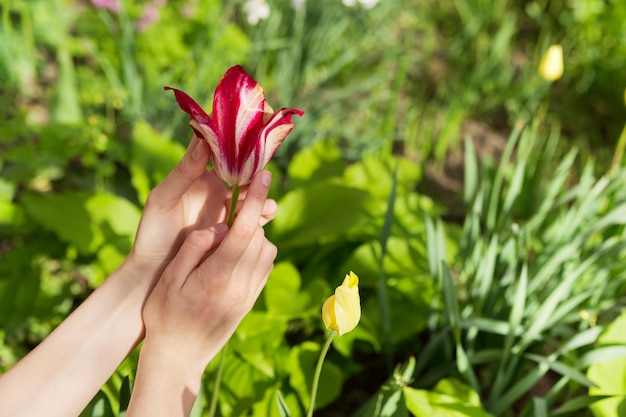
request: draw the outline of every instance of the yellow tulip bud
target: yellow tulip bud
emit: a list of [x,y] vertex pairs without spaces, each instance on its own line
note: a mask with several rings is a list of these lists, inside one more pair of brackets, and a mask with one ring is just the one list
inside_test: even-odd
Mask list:
[[360,319],[361,313],[360,299],[358,289],[358,276],[351,271],[345,278],[341,286],[337,287],[334,295],[328,298],[322,307],[322,316],[325,326],[330,329],[337,331],[340,336],[354,329],[357,325]]
[[563,60],[563,50],[561,45],[556,44],[549,47],[541,60],[538,71],[541,77],[548,81],[557,81],[563,74],[564,69]]

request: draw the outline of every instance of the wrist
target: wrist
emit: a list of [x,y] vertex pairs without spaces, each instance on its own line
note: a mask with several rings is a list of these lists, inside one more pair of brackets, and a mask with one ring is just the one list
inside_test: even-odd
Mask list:
[[176,354],[175,349],[166,349],[150,340],[145,340],[140,352],[137,373],[131,398],[127,413],[127,417],[146,416],[144,415],[173,417],[177,416],[188,416],[194,403],[200,388],[201,376],[203,371],[192,365],[184,356]]
[[134,286],[147,287],[151,290],[159,279],[163,268],[159,262],[151,262],[137,255],[133,249],[126,258],[123,263],[119,268],[127,278]]
[[141,348],[139,363],[147,365],[149,369],[156,369],[157,372],[167,378],[169,383],[183,386],[189,391],[195,395],[199,390],[201,378],[206,367],[206,363],[195,355],[190,354],[189,350],[183,348],[180,343],[175,340],[157,341],[147,336]]

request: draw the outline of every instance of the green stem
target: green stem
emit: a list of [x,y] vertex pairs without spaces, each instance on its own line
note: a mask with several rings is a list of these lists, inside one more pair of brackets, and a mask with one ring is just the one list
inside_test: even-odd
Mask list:
[[214,384],[211,400],[208,417],[214,417],[217,407],[222,375],[228,344],[227,342],[226,344],[222,349],[220,356],[220,361],[218,365],[217,371]]
[[[223,370],[228,345],[228,341],[222,349],[215,379],[211,400],[208,417],[214,417],[216,412]],[[238,197],[240,193],[240,186],[235,185],[232,189],[232,193],[231,202],[227,218],[227,224],[229,228],[231,227],[233,222],[236,208],[238,201]]]
[[310,403],[309,408],[307,412],[307,417],[312,417],[315,406],[316,397],[317,393],[318,385],[324,359],[328,351],[330,346],[333,339],[337,333],[335,330],[331,330],[324,346],[323,347],[318,360],[313,380],[311,395]]
[[610,170],[610,175],[615,176],[619,167],[622,163],[622,158],[623,160],[624,153],[626,146],[626,125],[623,129],[617,144],[613,157]]
[[240,186],[235,185],[232,189],[232,193],[231,202],[228,214],[227,220],[227,224],[229,228],[231,227],[234,219],[235,211],[237,205],[239,193],[240,193]]

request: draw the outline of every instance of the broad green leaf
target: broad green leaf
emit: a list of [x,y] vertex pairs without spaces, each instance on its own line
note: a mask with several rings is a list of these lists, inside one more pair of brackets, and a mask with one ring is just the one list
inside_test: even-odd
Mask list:
[[263,373],[269,378],[274,378],[276,365],[273,362],[273,353],[283,341],[287,325],[286,321],[272,317],[264,313],[252,311],[242,320],[230,342],[229,346],[251,365]]
[[[389,300],[392,307],[390,312],[391,328],[391,342],[395,343],[410,340],[412,335],[416,334],[426,328],[430,305],[430,301],[434,293],[432,282],[426,279],[419,280],[411,277],[396,277],[389,288]],[[379,333],[382,326],[378,303],[375,298],[368,298],[362,301],[362,307],[363,313],[359,327],[368,327],[373,326]]]
[[[491,415],[483,409],[479,402],[476,402],[471,394],[468,402],[467,393],[468,388],[456,381],[449,381],[443,388],[444,393],[436,387],[433,391],[421,390],[410,387],[404,387],[402,390],[404,396],[407,409],[416,417],[490,417]],[[451,389],[453,385],[458,385],[458,388]],[[461,397],[454,396],[457,394],[463,395]]]
[[[613,397],[599,401],[591,405],[590,409],[596,417],[608,417],[621,416],[626,410],[626,358],[622,357],[617,359],[611,359],[591,365],[587,372],[587,377],[596,384],[596,387],[589,389],[589,394],[593,396],[611,396]],[[615,321],[608,326],[603,334],[598,339],[596,350],[605,346],[626,345],[626,312],[623,312]]]
[[[239,356],[234,350],[228,349],[223,370],[223,380],[220,388],[219,401],[219,407],[221,411],[221,415],[238,415],[249,409],[264,397],[266,392],[273,386],[273,380],[255,366]],[[211,393],[214,385],[215,373],[205,373],[204,383],[209,393]],[[216,365],[212,363],[211,366]]]
[[87,193],[73,192],[50,194],[38,194],[29,192],[22,195],[22,202],[26,211],[34,220],[45,228],[56,233],[61,240],[74,245],[83,253],[93,253],[104,241],[104,237],[96,222],[91,218],[86,206],[88,201],[91,196]]
[[345,186],[334,182],[325,181],[306,187],[296,189],[287,193],[278,203],[281,213],[270,223],[273,240],[281,242],[281,246],[296,246],[317,243],[322,239],[329,239],[343,236],[357,226],[362,225],[369,220],[366,211],[366,206],[371,200],[371,196],[365,191]]
[[330,290],[324,280],[315,280],[309,283],[305,288],[301,288],[301,277],[294,265],[288,262],[282,262],[276,264],[269,278],[263,293],[265,303],[268,314],[287,320],[293,319],[304,315],[312,310],[321,310],[320,300],[324,300]]
[[345,163],[342,158],[339,148],[332,141],[318,141],[314,145],[306,147],[301,150],[294,156],[289,165],[287,173],[292,187],[299,186],[309,182],[318,182],[324,179],[341,175],[343,171]]
[[140,218],[140,212],[138,208],[128,201],[112,194],[104,193],[89,194],[81,192],[71,192],[51,194],[40,194],[29,192],[22,196],[23,205],[30,216],[45,228],[55,232],[61,240],[74,245],[84,254],[94,253],[101,245],[116,238],[122,238],[117,244],[129,249]]
[[413,190],[422,175],[420,166],[404,158],[384,158],[374,155],[365,155],[359,162],[351,165],[344,172],[343,178],[346,185],[353,186],[367,191],[376,197],[387,200],[389,196],[390,191],[393,187],[393,183],[396,182],[398,190],[402,192],[409,190]]
[[146,122],[142,121],[137,121],[133,129],[132,136],[132,149],[130,166],[131,180],[141,202],[145,203],[148,195],[152,188],[159,184],[175,166],[182,157],[185,151],[183,146],[164,137],[157,132]]

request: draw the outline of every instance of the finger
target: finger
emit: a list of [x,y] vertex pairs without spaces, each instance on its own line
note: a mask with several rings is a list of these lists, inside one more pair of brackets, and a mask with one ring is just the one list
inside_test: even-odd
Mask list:
[[268,279],[270,274],[274,267],[274,262],[276,258],[277,254],[277,247],[268,240],[266,238],[259,255],[259,259],[257,263],[257,274],[262,277],[257,286],[256,291],[255,299],[258,298]]
[[205,229],[195,230],[189,233],[176,255],[166,269],[164,275],[173,284],[179,288],[183,286],[188,276],[203,260],[207,252],[211,251],[217,247],[225,236],[229,228],[224,224],[220,223]]
[[[278,210],[278,206],[275,200],[271,199],[267,199],[263,207],[259,224],[263,227],[265,225],[275,218]],[[237,206],[235,215],[236,217],[241,210],[241,206],[243,203],[244,199],[240,198]],[[224,207],[228,207],[230,203],[230,200],[225,200]]]
[[161,183],[155,188],[151,194],[151,198],[156,200],[165,205],[177,203],[183,194],[187,191],[194,181],[203,175],[206,171],[206,167],[208,163],[210,154],[208,145],[205,141],[194,136],[190,142],[186,152],[176,166]]
[[260,225],[263,226],[275,218],[278,210],[278,206],[275,200],[271,199],[267,199],[265,203],[261,214],[261,218]]
[[233,269],[253,238],[258,228],[262,211],[265,204],[271,181],[271,173],[268,171],[263,171],[256,175],[248,189],[246,198],[243,202],[239,214],[235,219],[231,228],[221,245],[217,250],[227,266]]
[[[242,282],[241,284],[250,286],[248,306],[252,308],[266,284],[274,265],[274,261],[277,254],[277,248],[269,240],[262,238],[262,244],[258,251],[256,258],[251,266],[252,273],[247,276],[248,282]],[[253,277],[253,279],[248,278],[249,277]]]

